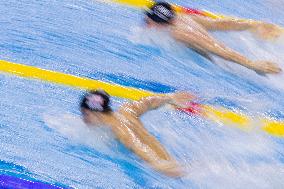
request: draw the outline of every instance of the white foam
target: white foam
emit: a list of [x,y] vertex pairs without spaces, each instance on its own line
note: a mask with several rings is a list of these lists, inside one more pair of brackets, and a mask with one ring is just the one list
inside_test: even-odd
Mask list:
[[185,47],[181,45],[177,42],[177,41],[172,38],[169,33],[166,29],[164,30],[152,28],[142,27],[143,26],[139,27],[136,26],[131,28],[131,32],[129,33],[127,37],[130,42],[137,44],[151,46],[155,47],[169,51],[174,52],[179,51],[176,49],[183,48]]
[[99,127],[95,127],[87,126],[82,120],[79,116],[71,114],[62,114],[56,115],[44,114],[43,117],[44,122],[51,128],[60,133],[61,135],[78,143],[88,145],[94,148],[109,154],[111,154],[113,150],[110,147],[114,141],[114,136],[109,128],[103,127],[104,126]]
[[[183,166],[186,170],[186,176],[181,179],[185,182],[192,182],[198,188],[230,188],[234,189],[251,188],[259,188],[263,189],[274,188],[281,188],[284,184],[284,166],[278,154],[282,152],[281,145],[276,142],[274,137],[272,137],[259,130],[254,130],[250,132],[246,132],[232,126],[219,126],[215,123],[198,118],[179,117],[174,112],[166,115],[167,119],[163,119],[160,114],[149,116],[145,121],[145,125],[152,132],[159,136],[162,144]],[[253,127],[258,128],[257,122]]]

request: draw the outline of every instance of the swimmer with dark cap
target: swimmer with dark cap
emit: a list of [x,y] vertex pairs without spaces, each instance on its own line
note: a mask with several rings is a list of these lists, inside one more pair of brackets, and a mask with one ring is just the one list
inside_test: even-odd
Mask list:
[[177,40],[186,44],[208,58],[208,53],[211,53],[230,61],[234,62],[260,73],[264,74],[268,73],[273,74],[279,73],[283,70],[276,64],[268,61],[252,61],[239,53],[227,47],[208,33],[208,31],[213,31],[220,30],[224,31],[229,30],[249,30],[261,37],[266,39],[279,37],[283,32],[283,28],[276,25],[271,24],[258,21],[248,20],[241,20],[230,18],[213,19],[199,15],[177,15],[171,6],[171,5],[165,2],[156,2],[146,13],[145,21],[148,27],[163,28],[169,28],[171,36]]
[[141,158],[150,164],[155,170],[160,171],[169,176],[176,177],[181,176],[183,172],[181,168],[175,160],[170,155],[157,139],[146,130],[140,119],[142,115],[151,110],[156,109],[166,104],[170,104],[176,107],[182,107],[187,102],[192,101],[193,96],[187,93],[175,93],[162,96],[155,96],[143,98],[139,101],[135,101],[123,104],[117,111],[113,111],[110,106],[110,96],[105,91],[99,90],[88,92],[83,98],[80,106],[84,122],[92,127],[97,125],[101,126],[110,127],[113,132],[119,141]]

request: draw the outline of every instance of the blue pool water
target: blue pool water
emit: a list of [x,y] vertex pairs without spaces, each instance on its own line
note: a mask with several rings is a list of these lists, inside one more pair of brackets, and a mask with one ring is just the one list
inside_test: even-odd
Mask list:
[[[166,109],[162,109],[146,114],[142,119],[145,126],[187,170],[187,174],[181,179],[171,179],[156,172],[114,139],[110,131],[87,129],[80,119],[78,104],[83,91],[40,81],[25,79],[5,74],[0,74],[0,150],[0,174],[72,188],[230,188],[281,188],[284,184],[284,143],[282,138],[276,138],[259,131],[255,122],[255,131],[247,133],[232,127],[217,124],[201,118],[188,116]],[[80,76],[163,93],[179,90],[191,91],[199,96],[201,101],[214,105],[220,105],[232,109],[237,109],[254,116],[268,115],[275,118],[284,119],[284,75],[262,77],[247,69],[215,57],[215,65],[186,47],[173,41],[170,37],[143,28],[143,12],[133,8],[91,0],[41,0],[9,0],[0,2],[0,59]],[[196,8],[205,9],[225,14],[268,21],[284,26],[283,0],[243,1],[187,1],[175,0],[176,3]],[[215,32],[214,35],[228,45],[253,59],[266,59],[276,61],[284,70],[284,37],[272,42],[261,41],[247,32],[233,32],[227,33]],[[114,98],[112,103],[115,109],[126,100]]]

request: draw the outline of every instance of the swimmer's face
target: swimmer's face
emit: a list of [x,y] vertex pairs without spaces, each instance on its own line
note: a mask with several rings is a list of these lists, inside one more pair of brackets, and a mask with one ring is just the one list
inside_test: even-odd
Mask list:
[[151,28],[161,28],[161,29],[166,27],[169,25],[167,24],[161,24],[154,21],[147,16],[145,16],[144,20],[146,27]]
[[155,27],[159,27],[160,24],[159,24],[155,22],[147,16],[145,16],[144,20],[146,27],[151,28]]
[[95,112],[82,108],[81,112],[82,112],[83,117],[83,121],[87,124],[100,124],[102,122],[100,116],[98,115],[102,113],[98,112]]

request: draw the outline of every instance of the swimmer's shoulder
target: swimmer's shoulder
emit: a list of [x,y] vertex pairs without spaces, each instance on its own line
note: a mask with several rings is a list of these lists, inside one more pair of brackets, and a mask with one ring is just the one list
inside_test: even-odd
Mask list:
[[190,23],[194,21],[193,18],[193,16],[191,15],[178,15],[175,19],[174,23],[177,24],[185,24]]
[[178,15],[175,19],[172,25],[171,26],[171,32],[173,33],[177,32],[181,30],[186,30],[186,28],[196,22],[190,17],[192,16],[186,15]]
[[120,107],[117,111],[118,114],[122,114],[123,115],[127,114],[131,114],[134,110],[133,104],[131,103],[124,103],[124,104],[120,106]]
[[140,113],[143,108],[143,103],[136,101],[132,101],[134,102],[128,102],[124,104],[119,108],[117,112],[125,116],[137,117]]

